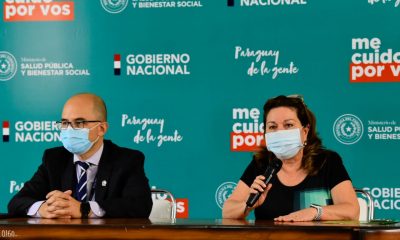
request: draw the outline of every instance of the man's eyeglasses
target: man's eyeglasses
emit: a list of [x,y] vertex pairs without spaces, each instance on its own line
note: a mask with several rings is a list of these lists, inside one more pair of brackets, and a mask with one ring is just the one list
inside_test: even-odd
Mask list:
[[103,121],[95,120],[79,120],[71,122],[67,121],[58,121],[56,122],[58,130],[63,130],[67,129],[69,125],[74,129],[76,130],[84,128],[87,123],[101,122]]

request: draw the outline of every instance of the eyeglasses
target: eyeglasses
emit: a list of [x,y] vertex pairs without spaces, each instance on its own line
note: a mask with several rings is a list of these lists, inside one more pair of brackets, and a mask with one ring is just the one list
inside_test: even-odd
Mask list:
[[304,97],[302,95],[298,94],[293,94],[285,96],[288,98],[292,98],[301,100],[301,101],[304,105]]
[[90,123],[98,122],[102,122],[103,121],[95,120],[79,120],[71,122],[67,121],[58,121],[56,122],[58,130],[63,130],[67,129],[69,125],[74,129],[76,130],[84,128],[85,124]]
[[298,94],[291,94],[293,95],[288,95],[285,97],[290,98],[295,100],[299,100],[303,106],[307,107],[307,106],[304,101],[304,97],[302,95]]

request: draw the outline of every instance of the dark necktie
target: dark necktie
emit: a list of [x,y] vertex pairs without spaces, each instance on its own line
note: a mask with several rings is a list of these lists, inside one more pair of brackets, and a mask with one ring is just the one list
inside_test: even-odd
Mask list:
[[77,163],[79,168],[81,169],[80,174],[78,177],[78,182],[76,190],[77,196],[77,200],[82,202],[86,202],[87,200],[87,171],[89,167],[89,163],[78,161]]

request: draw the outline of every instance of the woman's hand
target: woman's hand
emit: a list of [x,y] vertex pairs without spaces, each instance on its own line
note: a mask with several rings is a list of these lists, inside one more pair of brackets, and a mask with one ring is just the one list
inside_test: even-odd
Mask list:
[[281,222],[290,221],[294,222],[305,221],[313,221],[317,213],[317,210],[314,208],[306,208],[289,214],[284,216],[280,216],[274,219],[274,221],[283,221]]
[[[238,183],[237,186],[234,190],[230,197],[225,201],[223,208],[223,218],[240,219],[244,219],[248,215],[250,211],[263,204],[266,198],[268,192],[271,188],[272,184],[265,185],[264,181],[265,177],[261,175],[256,177],[256,178],[253,182],[250,187],[245,183],[241,179]],[[259,191],[262,193],[260,197],[253,207],[249,208],[246,205],[246,201],[248,200],[250,193],[256,193]]]
[[265,200],[268,193],[272,186],[272,184],[265,185],[267,184],[264,183],[265,177],[266,176],[260,175],[256,177],[254,181],[250,187],[250,194],[252,193],[256,194],[256,193],[260,192],[261,194],[258,200],[251,209],[251,210],[256,208],[263,204],[263,203]]

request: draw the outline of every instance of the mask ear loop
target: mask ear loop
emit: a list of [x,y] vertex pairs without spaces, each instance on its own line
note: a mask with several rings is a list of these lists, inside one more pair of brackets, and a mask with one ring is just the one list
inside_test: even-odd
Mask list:
[[[97,144],[98,139],[99,141],[100,136],[96,136],[98,137],[92,142],[92,147],[96,142]],[[99,126],[101,123],[98,123],[98,124],[89,129],[90,130],[94,129],[94,128]]]

